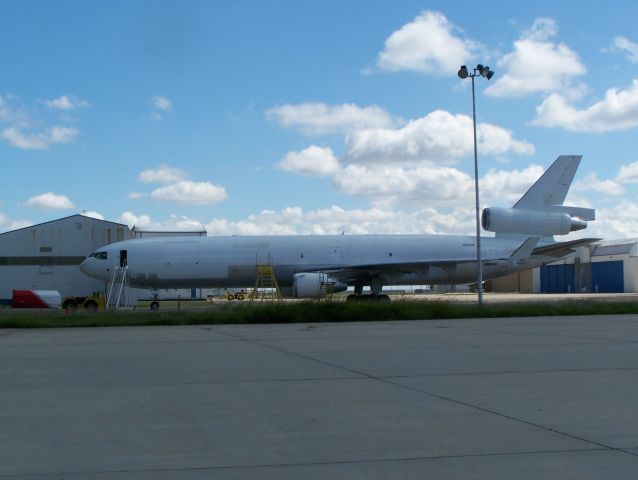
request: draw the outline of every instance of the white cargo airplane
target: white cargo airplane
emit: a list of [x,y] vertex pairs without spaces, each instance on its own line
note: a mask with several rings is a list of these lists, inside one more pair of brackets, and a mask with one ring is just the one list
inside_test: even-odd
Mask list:
[[[155,289],[192,288],[240,288],[254,285],[256,281],[256,265],[271,260],[277,280],[284,294],[302,298],[319,298],[328,290],[345,291],[349,285],[355,288],[350,300],[365,298],[388,299],[382,292],[383,285],[458,284],[475,282],[477,275],[475,236],[423,235],[328,235],[300,236],[237,236],[171,237],[127,240],[106,246],[91,254],[79,267],[86,275],[107,281],[117,267],[127,267],[132,287]],[[571,252],[574,247],[588,244],[598,239],[582,239],[556,243],[552,235],[563,235],[586,228],[588,221],[595,219],[595,209],[562,206],[582,156],[560,156],[512,208],[489,207],[482,211],[483,229],[496,233],[494,237],[482,237],[481,253],[484,280],[536,267],[555,260]],[[364,285],[370,287],[371,295],[363,296]]]

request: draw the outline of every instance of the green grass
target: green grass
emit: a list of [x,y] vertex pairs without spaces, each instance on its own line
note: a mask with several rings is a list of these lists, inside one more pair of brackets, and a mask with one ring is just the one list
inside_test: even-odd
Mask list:
[[197,309],[183,309],[179,312],[165,311],[152,312],[144,310],[117,312],[97,312],[91,313],[80,311],[69,313],[62,311],[27,312],[0,310],[0,328],[31,328],[170,325],[237,324],[251,324],[378,321],[385,320],[411,320],[548,316],[638,314],[638,302],[578,301],[486,304],[482,306],[471,303],[457,303],[442,301],[395,301],[387,303],[304,302],[287,304],[247,304],[211,305]]

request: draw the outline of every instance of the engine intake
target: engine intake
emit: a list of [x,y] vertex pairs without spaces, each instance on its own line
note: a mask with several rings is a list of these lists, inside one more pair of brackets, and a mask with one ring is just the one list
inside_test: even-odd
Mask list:
[[306,272],[298,273],[293,276],[293,293],[296,298],[322,298],[328,293],[335,293],[347,290],[347,285],[324,273]]
[[585,221],[572,217],[568,214],[563,212],[541,211],[524,210],[512,208],[491,207],[483,210],[481,221],[482,225],[485,230],[497,233],[518,233],[542,236],[561,235],[565,235],[573,231],[585,229],[588,225]]

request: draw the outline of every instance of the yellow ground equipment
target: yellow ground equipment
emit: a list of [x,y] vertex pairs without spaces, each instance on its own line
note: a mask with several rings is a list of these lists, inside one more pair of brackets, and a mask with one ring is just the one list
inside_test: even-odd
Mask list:
[[90,311],[94,311],[98,309],[104,309],[106,302],[104,294],[101,292],[93,292],[93,294],[86,296],[69,296],[64,298],[62,304],[62,309],[72,309],[83,308]]
[[244,290],[242,290],[238,292],[227,292],[226,298],[230,301],[235,300],[243,301],[245,299],[252,299],[254,294],[254,291],[248,292]]

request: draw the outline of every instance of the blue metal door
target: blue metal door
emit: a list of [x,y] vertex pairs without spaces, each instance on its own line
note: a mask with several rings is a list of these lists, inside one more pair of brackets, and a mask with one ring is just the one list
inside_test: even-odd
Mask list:
[[569,264],[567,265],[547,265],[541,266],[541,293],[567,293],[574,292],[574,265]]
[[608,261],[604,262],[594,262],[591,264],[592,278],[592,291],[602,293],[620,293],[624,292],[624,276],[623,261]]

